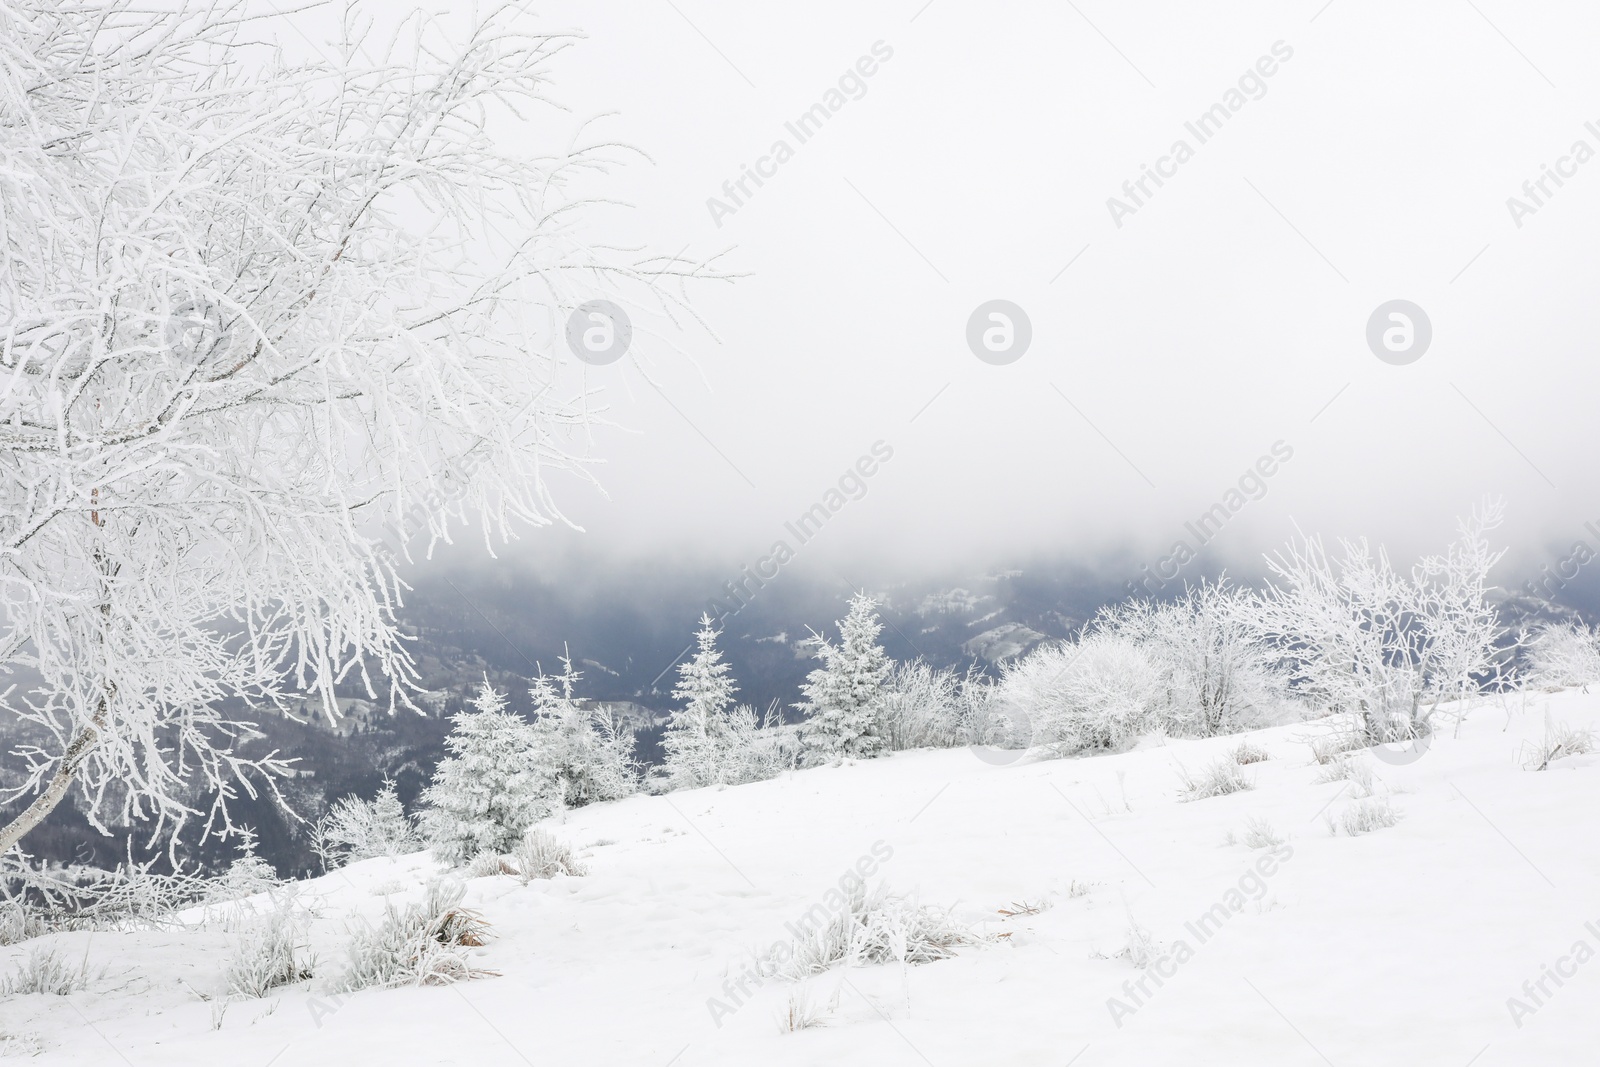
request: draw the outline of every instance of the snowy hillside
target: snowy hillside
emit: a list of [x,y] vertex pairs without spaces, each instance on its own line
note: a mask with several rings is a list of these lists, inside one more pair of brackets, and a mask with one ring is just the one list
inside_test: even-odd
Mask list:
[[[495,976],[450,985],[332,994],[352,927],[381,920],[386,901],[418,901],[438,867],[425,855],[365,861],[294,887],[313,911],[314,977],[222,1008],[228,946],[252,925],[236,908],[181,929],[51,934],[0,949],[0,972],[55,944],[74,970],[87,960],[89,988],[66,995],[10,994],[0,1006],[5,1053],[38,1053],[38,1064],[674,1064],[1039,1064],[1501,1065],[1590,1063],[1600,1030],[1600,857],[1591,823],[1600,801],[1600,755],[1574,755],[1526,770],[1550,723],[1600,729],[1600,697],[1572,691],[1482,703],[1418,757],[1359,754],[1347,779],[1330,781],[1308,742],[1328,734],[1325,721],[1202,740],[1149,740],[1126,754],[1050,761],[956,748],[788,773],[777,780],[591,805],[549,825],[587,867],[586,875],[523,882],[506,874],[470,879],[464,900],[490,923],[492,938],[470,957]],[[838,907],[855,871],[938,907],[983,938],[932,964],[836,966],[804,983],[750,977],[752,960]],[[1197,779],[1244,740],[1271,757],[1238,768],[1254,788],[1206,799],[1182,800],[1183,772]],[[1398,822],[1351,837],[1346,817],[1390,806]],[[807,1000],[818,1024],[788,1033],[778,1023],[797,996]],[[1150,938],[1145,970],[1129,962],[1130,917]],[[1251,831],[1280,835],[1282,844],[1250,848]]]

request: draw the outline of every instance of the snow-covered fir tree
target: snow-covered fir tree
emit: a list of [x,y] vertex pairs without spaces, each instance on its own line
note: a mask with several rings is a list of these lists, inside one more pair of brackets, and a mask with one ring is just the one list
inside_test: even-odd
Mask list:
[[335,802],[313,829],[313,847],[327,868],[331,869],[345,863],[381,856],[400,856],[421,847],[415,822],[405,811],[393,781],[386,781],[377,795],[371,802],[355,796],[347,796]]
[[811,672],[801,689],[805,699],[796,705],[806,716],[805,738],[808,746],[824,754],[861,758],[880,755],[885,749],[881,718],[885,695],[885,683],[892,665],[877,640],[882,628],[876,616],[876,600],[862,593],[852,597],[847,617],[839,623],[840,641],[836,646],[821,638],[816,657],[823,665]]
[[453,730],[444,743],[451,754],[441,761],[423,798],[422,826],[432,848],[440,861],[460,865],[482,852],[509,852],[537,820],[550,812],[551,805],[534,764],[533,753],[537,740],[533,725],[506,709],[506,700],[489,685],[486,679],[471,707],[453,717]]
[[675,699],[683,702],[682,707],[673,712],[664,733],[665,769],[670,785],[675,788],[692,788],[724,781],[723,771],[731,740],[727,711],[737,689],[729,675],[730,667],[715,646],[719,632],[708,615],[702,614],[697,639],[697,652],[679,667],[679,681],[672,694]]
[[554,677],[542,674],[535,678],[530,691],[537,712],[533,725],[533,767],[540,794],[557,806],[574,807],[599,801],[617,799],[637,792],[639,773],[633,756],[634,742],[632,732],[601,708],[586,708],[573,696],[580,673],[574,671],[569,657],[562,657],[563,673]]

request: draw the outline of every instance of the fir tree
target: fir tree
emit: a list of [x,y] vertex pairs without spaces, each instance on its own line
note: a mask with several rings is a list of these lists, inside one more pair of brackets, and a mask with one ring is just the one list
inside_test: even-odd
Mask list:
[[729,675],[730,667],[716,647],[717,632],[709,615],[703,613],[696,637],[698,648],[694,656],[679,667],[679,681],[672,695],[684,705],[674,712],[666,727],[663,742],[666,772],[672,785],[679,788],[690,788],[714,784],[724,780],[723,771],[731,741],[727,710],[737,689]]
[[884,686],[892,665],[877,640],[882,628],[876,617],[876,601],[863,593],[852,597],[847,617],[839,623],[840,641],[836,646],[821,638],[816,656],[823,666],[812,671],[801,688],[805,699],[795,706],[806,715],[806,744],[828,754],[860,758],[879,756],[886,748],[880,724],[886,691]]
[[537,712],[533,725],[533,761],[539,792],[557,806],[571,807],[628,796],[638,789],[638,772],[633,758],[634,740],[632,732],[601,708],[585,708],[574,696],[575,685],[582,675],[574,671],[570,658],[563,656],[563,673],[554,677],[541,674],[534,679],[530,692]]
[[550,811],[550,803],[541,790],[532,755],[537,736],[528,722],[506,710],[506,700],[489,685],[486,679],[471,708],[453,716],[453,730],[444,743],[452,755],[441,761],[424,796],[423,826],[434,852],[441,861],[458,866],[482,852],[506,853],[516,846],[527,829]]

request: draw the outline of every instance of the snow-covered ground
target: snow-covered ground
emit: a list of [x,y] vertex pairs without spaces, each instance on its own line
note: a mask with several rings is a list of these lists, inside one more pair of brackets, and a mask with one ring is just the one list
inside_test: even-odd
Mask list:
[[[475,955],[499,976],[453,986],[327,995],[352,913],[376,919],[389,897],[416,899],[435,866],[424,856],[366,861],[299,887],[316,905],[321,976],[260,1001],[234,1001],[212,1028],[230,933],[224,929],[52,935],[103,975],[72,996],[16,995],[0,1003],[0,1033],[38,1036],[39,1063],[220,1064],[624,1064],[628,1065],[997,1064],[1531,1065],[1597,1063],[1600,1045],[1600,754],[1568,757],[1535,774],[1521,765],[1551,719],[1600,729],[1600,697],[1569,692],[1481,705],[1413,762],[1398,766],[1364,757],[1400,822],[1356,837],[1327,829],[1354,801],[1350,782],[1321,783],[1305,739],[1326,728],[1313,723],[1246,734],[1272,757],[1244,768],[1253,790],[1183,803],[1179,767],[1200,771],[1241,739],[1156,742],[1109,757],[999,764],[964,750],[914,752],[737,787],[639,798],[575,811],[553,830],[577,848],[590,873],[524,885],[506,875],[472,880],[466,900],[492,923],[497,938]],[[894,888],[945,906],[993,938],[940,963],[833,970],[808,984],[822,1025],[786,1033],[777,1024],[794,988],[776,979],[732,987],[753,955],[782,940],[858,863]],[[1131,914],[1168,952],[1146,975],[1121,956]],[[1256,816],[1287,839],[1277,851],[1228,842]],[[38,941],[0,949],[0,970],[9,971]],[[999,913],[1031,902],[1045,910],[1008,918]]]

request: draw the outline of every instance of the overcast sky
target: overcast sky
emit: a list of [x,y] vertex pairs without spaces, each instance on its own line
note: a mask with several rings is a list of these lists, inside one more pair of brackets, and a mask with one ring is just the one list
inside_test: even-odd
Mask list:
[[[1600,159],[1580,162],[1575,141],[1600,151],[1600,79],[1591,58],[1600,12],[1577,4],[1516,5],[1497,0],[1210,3],[819,3],[777,6],[714,0],[643,0],[617,4],[544,2],[533,24],[583,29],[588,40],[560,60],[556,93],[579,117],[616,111],[604,128],[654,159],[615,177],[613,191],[636,205],[617,225],[661,252],[731,250],[725,264],[750,277],[702,292],[696,304],[718,335],[685,334],[687,358],[651,352],[658,392],[629,360],[586,372],[627,430],[597,436],[607,498],[575,486],[563,498],[598,547],[627,553],[694,552],[754,559],[880,440],[893,452],[805,550],[936,564],[1046,551],[1087,560],[1118,554],[1154,561],[1273,448],[1292,450],[1213,541],[1213,553],[1253,558],[1303,529],[1371,536],[1407,553],[1443,543],[1455,517],[1485,493],[1504,495],[1511,510],[1505,537],[1536,564],[1600,516],[1593,451],[1597,377],[1593,349]],[[1031,319],[1032,345],[1009,366],[980,362],[965,337],[972,311],[993,298],[1014,302]],[[1429,348],[1407,366],[1382,362],[1368,345],[1368,318],[1396,298],[1415,303],[1432,323]],[[838,107],[804,143],[785,124],[830,101]],[[759,163],[769,176],[734,203],[723,188]],[[1534,201],[1522,189],[1548,167],[1566,174]],[[1168,176],[1133,188],[1147,166]],[[763,162],[781,139],[793,157]],[[1227,118],[1197,125],[1219,103]]]

